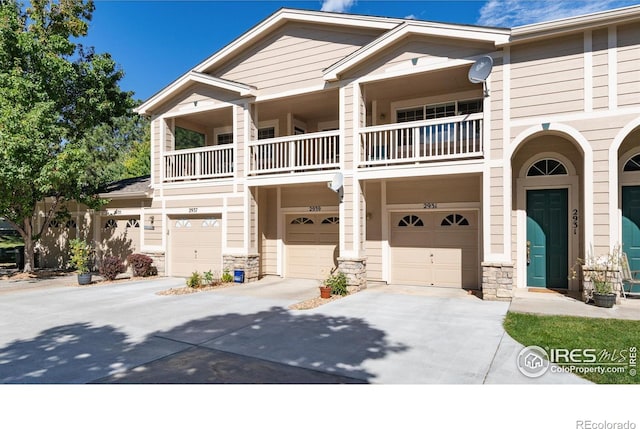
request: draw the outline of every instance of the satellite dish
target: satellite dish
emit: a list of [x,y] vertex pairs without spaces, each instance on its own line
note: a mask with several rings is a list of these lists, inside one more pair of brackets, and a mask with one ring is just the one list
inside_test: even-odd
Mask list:
[[484,83],[488,77],[492,70],[493,64],[493,59],[489,56],[483,56],[478,59],[471,67],[468,74],[468,78],[471,83]]
[[328,186],[332,191],[337,192],[343,187],[343,176],[341,172],[337,172],[334,176],[334,177],[332,181],[328,183]]
[[471,83],[482,83],[484,88],[484,95],[486,98],[489,94],[486,85],[486,80],[489,76],[492,70],[493,65],[493,61],[492,57],[488,56],[479,57],[471,67],[468,74],[468,78]]

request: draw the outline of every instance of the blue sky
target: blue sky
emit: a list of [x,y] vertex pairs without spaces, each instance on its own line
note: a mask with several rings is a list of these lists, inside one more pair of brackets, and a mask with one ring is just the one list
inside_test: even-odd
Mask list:
[[640,0],[590,0],[586,1],[544,0],[471,0],[403,1],[327,0],[305,1],[240,0],[232,1],[188,1],[184,0],[164,1],[145,0],[131,1],[95,0],[96,8],[87,37],[80,42],[95,47],[97,52],[109,52],[126,74],[120,85],[125,90],[134,91],[136,98],[145,100],[202,61],[282,7],[329,11],[457,23],[509,27],[638,4]]

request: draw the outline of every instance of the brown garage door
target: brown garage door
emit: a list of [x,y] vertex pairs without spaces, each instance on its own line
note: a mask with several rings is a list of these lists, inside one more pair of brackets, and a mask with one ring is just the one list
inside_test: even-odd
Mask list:
[[478,244],[477,211],[452,211],[450,212],[399,212],[390,214],[391,226],[391,257],[390,266],[391,282],[399,284],[443,286],[457,288],[478,288]]
[[221,248],[222,238],[222,229],[220,216],[209,216],[199,217],[182,217],[170,219],[170,248],[171,260],[170,271],[172,276],[189,276],[195,271],[202,273],[210,270],[219,275],[222,275],[222,252]]
[[316,279],[321,279],[326,277],[331,269],[336,266],[339,249],[339,219],[337,214],[329,213],[322,214],[286,215],[286,240],[285,275],[289,277]]

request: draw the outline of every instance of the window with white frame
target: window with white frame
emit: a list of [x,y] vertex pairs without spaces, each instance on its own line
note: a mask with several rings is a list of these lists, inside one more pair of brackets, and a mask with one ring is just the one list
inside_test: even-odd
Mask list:
[[408,108],[404,108],[396,110],[396,119],[398,123],[416,121],[427,119],[434,119],[446,117],[466,115],[483,112],[483,99],[472,99],[466,100],[434,104],[430,104]]
[[219,135],[218,133],[216,137],[217,145],[233,144],[233,133],[220,133]]

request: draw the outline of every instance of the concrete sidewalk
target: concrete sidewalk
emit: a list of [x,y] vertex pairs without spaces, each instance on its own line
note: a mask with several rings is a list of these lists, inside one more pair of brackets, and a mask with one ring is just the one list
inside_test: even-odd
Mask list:
[[61,286],[4,293],[0,301],[0,383],[200,383],[410,383],[583,383],[583,379],[570,375],[547,374],[539,379],[529,379],[518,372],[514,357],[523,348],[505,334],[501,324],[509,307],[509,303],[484,301],[460,291],[432,288],[374,287],[311,310],[289,310],[288,306],[308,297],[317,296],[317,281],[266,279],[258,283],[186,295],[158,296],[156,292],[184,285],[184,279],[160,278],[149,281],[118,283],[79,288]]

